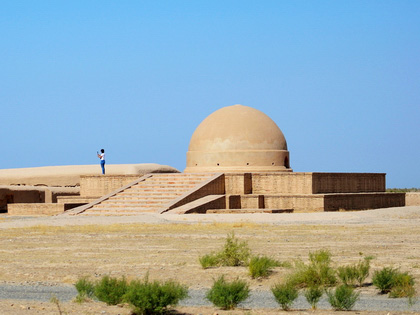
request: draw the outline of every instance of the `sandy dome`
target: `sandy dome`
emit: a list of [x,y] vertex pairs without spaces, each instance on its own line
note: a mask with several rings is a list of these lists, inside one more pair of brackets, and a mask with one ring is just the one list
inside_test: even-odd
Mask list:
[[291,171],[289,164],[289,153],[284,135],[274,121],[261,111],[247,106],[239,105],[234,105],[219,109],[204,119],[194,132],[192,136],[187,154],[187,167],[184,172],[258,172]]

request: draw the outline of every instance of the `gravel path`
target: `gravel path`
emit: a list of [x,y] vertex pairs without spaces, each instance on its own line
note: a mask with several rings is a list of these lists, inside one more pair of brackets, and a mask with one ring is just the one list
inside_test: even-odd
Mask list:
[[[61,301],[70,301],[75,298],[77,292],[74,286],[69,286],[21,285],[14,285],[4,284],[0,286],[0,300],[8,299],[21,300],[28,300],[48,302],[53,295]],[[409,311],[420,312],[420,300],[413,305],[409,306],[407,299],[391,299],[385,296],[375,296],[361,295],[353,310],[368,311]],[[252,291],[250,296],[245,302],[240,304],[239,307],[248,309],[265,308],[279,309],[279,307],[270,291]],[[189,297],[180,303],[181,306],[211,306],[212,304],[205,298],[206,290],[202,289],[200,290],[189,290]],[[302,295],[293,304],[294,309],[310,309],[310,306]],[[318,309],[332,309],[325,297],[318,303]]]

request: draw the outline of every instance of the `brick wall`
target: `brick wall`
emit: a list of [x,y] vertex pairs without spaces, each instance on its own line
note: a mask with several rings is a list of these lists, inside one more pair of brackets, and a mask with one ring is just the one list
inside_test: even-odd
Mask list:
[[359,193],[357,194],[345,194],[325,195],[325,211],[350,210],[359,210],[372,209],[394,207],[400,207],[405,206],[405,193]]
[[385,173],[312,173],[313,179],[312,178],[313,188],[312,193],[316,194],[321,193],[353,193],[376,192],[385,192]]
[[312,194],[312,173],[279,173],[252,173],[252,193],[255,194]]
[[10,204],[7,206],[9,215],[25,215],[29,216],[48,215],[54,215],[59,214],[64,212],[64,205],[55,203],[48,204],[30,203],[17,203],[13,204]]
[[81,197],[94,197],[98,198],[104,195],[108,194],[113,191],[140,178],[143,175],[81,175],[80,178],[80,193]]
[[252,175],[249,173],[225,173],[225,193],[229,195],[240,194],[240,195],[244,194],[248,194],[252,193]]

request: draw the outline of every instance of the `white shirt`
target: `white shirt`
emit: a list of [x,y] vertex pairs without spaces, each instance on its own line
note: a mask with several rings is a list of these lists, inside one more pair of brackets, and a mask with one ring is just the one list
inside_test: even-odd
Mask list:
[[100,160],[105,160],[105,153],[101,153],[100,156]]

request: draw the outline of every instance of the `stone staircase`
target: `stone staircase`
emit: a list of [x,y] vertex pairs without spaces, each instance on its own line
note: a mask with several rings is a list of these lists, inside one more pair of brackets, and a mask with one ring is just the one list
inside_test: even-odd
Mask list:
[[[154,173],[148,174],[110,194],[103,197],[87,205],[67,211],[70,214],[97,215],[133,215],[141,213],[162,213],[168,210],[173,206],[178,206],[192,201],[190,197],[194,192],[214,178],[216,174],[209,174],[193,173],[189,174],[181,173]],[[183,198],[187,201],[182,202]]]

